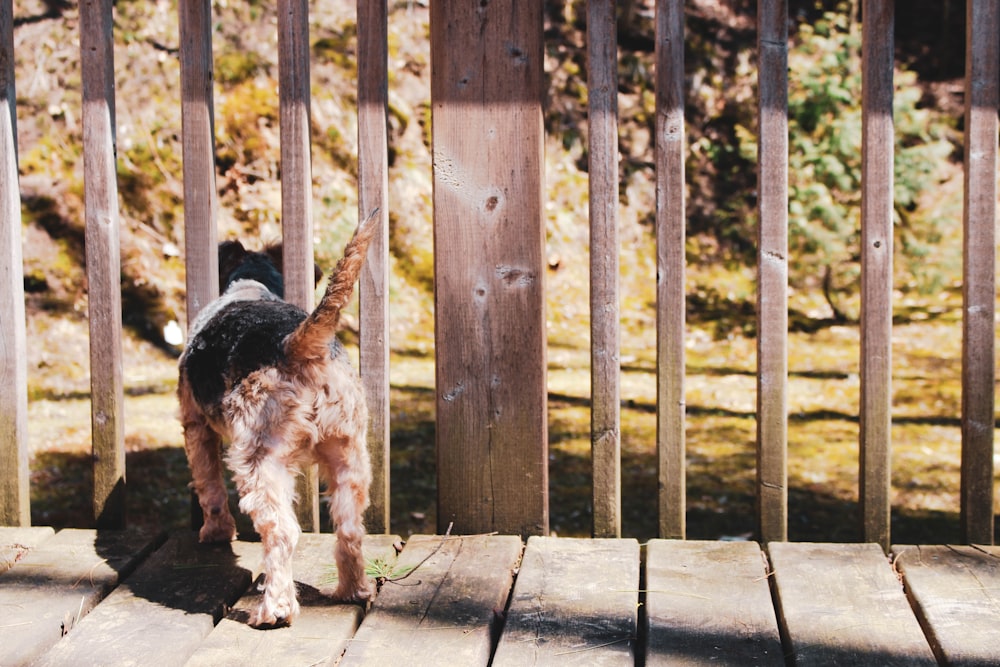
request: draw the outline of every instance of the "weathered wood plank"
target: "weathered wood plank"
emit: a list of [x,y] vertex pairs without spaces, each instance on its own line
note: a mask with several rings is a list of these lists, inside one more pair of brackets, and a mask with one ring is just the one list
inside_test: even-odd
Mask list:
[[365,220],[376,208],[381,221],[380,230],[372,240],[359,280],[359,311],[360,325],[359,344],[360,370],[370,416],[368,446],[373,474],[370,492],[371,504],[366,513],[365,524],[370,533],[385,533],[389,531],[390,511],[389,445],[390,441],[389,376],[389,220],[388,194],[387,79],[388,73],[387,0],[372,0],[358,4],[358,168],[359,220]]
[[[283,267],[286,300],[308,311],[313,310],[315,299],[315,283],[313,241],[310,117],[310,68],[308,0],[277,0],[279,66],[279,104],[281,171]],[[297,497],[296,512],[302,531],[318,533],[320,524],[318,469],[316,465],[305,465],[302,477],[297,477]]]
[[621,508],[620,329],[619,244],[618,95],[617,27],[614,0],[587,0],[588,109],[587,113],[590,246],[591,392],[591,436],[593,535],[597,537],[619,537],[621,533]]
[[995,332],[996,287],[995,280],[998,152],[997,148],[1000,65],[1000,48],[996,37],[1000,29],[1000,11],[996,0],[968,0],[967,9],[965,144],[963,311],[961,518],[963,541],[992,545],[994,541],[994,508]]
[[548,533],[548,493],[544,227],[542,202],[543,142],[543,2],[539,0],[495,0],[488,3],[430,2],[432,111],[433,115],[436,380],[437,394],[438,530],[443,533],[451,522],[456,533],[498,532],[523,535]]
[[930,643],[941,664],[986,666],[1000,664],[1000,547],[962,546],[893,546],[896,567],[902,574],[906,588]]
[[0,525],[30,525],[30,508],[27,421],[27,369],[20,202],[18,171],[12,4],[11,0],[0,0],[0,314],[0,399]]
[[894,4],[893,0],[863,0],[863,25],[862,71],[863,79],[862,110],[861,298],[860,423],[860,501],[864,539],[889,549],[890,532],[891,363],[893,260],[893,188],[894,136],[893,128]]
[[0,625],[0,665],[20,665],[30,663],[51,648],[105,597],[161,540],[146,533],[131,531],[103,531],[67,529],[44,541],[21,558],[14,568],[4,574],[0,588],[0,609],[5,609],[4,620]]
[[219,290],[217,236],[218,197],[215,178],[215,144],[213,92],[214,68],[212,53],[212,21],[210,0],[188,0],[178,3],[179,19],[184,199],[184,224],[187,321],[191,323],[202,308],[217,297]]
[[763,541],[782,541],[787,539],[787,422],[788,328],[787,306],[788,236],[788,126],[787,109],[788,13],[786,0],[762,0],[758,5],[759,98],[758,197],[757,420],[757,488],[758,530]]
[[112,664],[122,666],[183,665],[222,616],[225,608],[245,592],[259,569],[261,551],[259,543],[236,542],[220,545],[198,545],[195,532],[175,534],[39,661],[38,665]]
[[513,582],[513,573],[521,554],[521,542],[518,537],[498,536],[434,537],[416,536],[409,541],[397,562],[397,570],[403,574],[409,568],[416,568],[406,579],[384,586],[341,661],[342,666],[369,665],[414,664],[415,656],[419,656],[419,664],[487,665],[492,647],[491,637],[496,630]]
[[29,551],[54,535],[54,530],[50,527],[29,527],[0,527],[0,574],[8,570]]
[[919,625],[910,608],[899,581],[878,544],[862,544],[770,543],[768,548],[774,575],[779,621],[784,628],[791,660],[797,665],[872,665],[909,667],[937,664]]
[[[333,603],[329,597],[336,586],[333,553],[337,538],[333,535],[304,533],[301,537],[294,556],[294,571],[301,608],[300,614],[290,626],[263,631],[252,628],[247,623],[251,610],[256,607],[261,594],[254,589],[238,601],[231,612],[222,620],[186,663],[187,667],[214,667],[274,664],[289,667],[328,664],[340,655],[355,632],[363,616],[363,609],[357,605]],[[397,556],[393,545],[399,538],[394,535],[367,536],[363,547],[366,559],[391,565]]]
[[639,544],[634,540],[531,537],[527,543],[502,634],[492,665],[517,667],[534,664],[586,665],[635,665],[639,576]]
[[656,158],[657,314],[657,444],[659,491],[658,506],[659,536],[665,538],[685,538],[686,532],[685,344],[686,299],[685,288],[686,249],[684,83],[684,4],[682,0],[656,2]]
[[784,665],[785,661],[769,587],[766,563],[758,545],[752,542],[725,542],[652,540],[647,545],[645,571],[646,603],[646,665]]
[[83,109],[82,117],[85,194],[85,231],[88,307],[94,472],[93,505],[97,528],[122,528],[125,524],[126,506],[125,497],[124,399],[122,356],[121,274],[117,185],[116,181],[114,67],[112,0],[86,0],[80,4],[80,39]]

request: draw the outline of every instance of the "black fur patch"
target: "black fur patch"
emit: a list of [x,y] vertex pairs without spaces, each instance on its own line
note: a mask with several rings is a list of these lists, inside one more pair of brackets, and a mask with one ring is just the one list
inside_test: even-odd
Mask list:
[[242,259],[240,264],[221,279],[220,289],[223,294],[233,282],[243,279],[254,280],[264,285],[267,289],[280,298],[284,298],[283,278],[278,268],[274,265],[269,257],[262,253],[252,252],[246,254]]
[[294,305],[278,301],[235,301],[218,312],[189,342],[183,370],[186,374],[196,400],[203,407],[218,406],[225,392],[258,369],[275,365],[284,359],[283,340],[308,316],[304,311]]

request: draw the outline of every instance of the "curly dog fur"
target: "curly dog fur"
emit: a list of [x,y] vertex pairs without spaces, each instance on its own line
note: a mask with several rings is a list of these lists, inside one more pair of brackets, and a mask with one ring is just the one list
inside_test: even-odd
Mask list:
[[337,529],[335,556],[339,580],[334,596],[343,601],[369,600],[373,586],[365,574],[361,547],[371,474],[366,442],[368,414],[361,382],[336,336],[341,309],[347,305],[377,225],[374,213],[356,229],[331,277],[325,295],[311,314],[283,301],[280,246],[248,253],[238,241],[219,245],[222,295],[201,311],[190,328],[188,341],[179,363],[179,402],[187,455],[204,520],[199,536],[202,542],[230,541],[235,538],[235,523],[228,507],[222,467],[222,442],[229,442],[225,457],[239,491],[239,509],[250,516],[263,544],[265,581],[262,599],[248,621],[257,628],[289,624],[299,610],[292,574],[292,557],[301,531],[294,512],[296,470],[303,464],[317,463],[328,488],[330,516]]

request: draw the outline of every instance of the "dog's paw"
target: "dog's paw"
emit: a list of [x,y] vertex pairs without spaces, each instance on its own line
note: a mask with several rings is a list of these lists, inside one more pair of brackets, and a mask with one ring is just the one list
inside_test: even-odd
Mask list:
[[268,629],[290,625],[292,621],[299,613],[299,605],[297,599],[293,596],[283,595],[273,596],[266,591],[260,602],[249,617],[248,624],[259,629]]
[[236,537],[235,521],[231,515],[227,514],[207,518],[204,524],[199,531],[199,541],[202,543],[221,543],[233,541]]
[[375,588],[372,581],[366,578],[360,582],[354,582],[354,585],[347,585],[348,582],[341,582],[332,595],[333,599],[340,602],[353,603],[365,603],[373,597]]

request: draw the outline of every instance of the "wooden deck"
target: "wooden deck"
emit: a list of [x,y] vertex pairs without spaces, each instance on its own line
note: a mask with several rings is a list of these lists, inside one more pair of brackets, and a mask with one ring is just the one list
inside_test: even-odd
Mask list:
[[368,558],[386,580],[367,614],[359,606],[330,604],[332,534],[304,534],[295,559],[303,613],[290,628],[256,631],[244,623],[257,591],[252,585],[259,572],[260,544],[242,541],[215,547],[197,546],[192,533],[152,536],[138,533],[0,527],[0,665],[500,665],[668,665],[721,664],[744,665],[1000,665],[1000,547],[897,546],[889,559],[873,544],[771,543],[765,554],[756,543],[655,540],[641,547],[635,540],[532,538],[526,544],[512,536],[415,536],[397,555],[398,537],[372,535],[366,544]]

